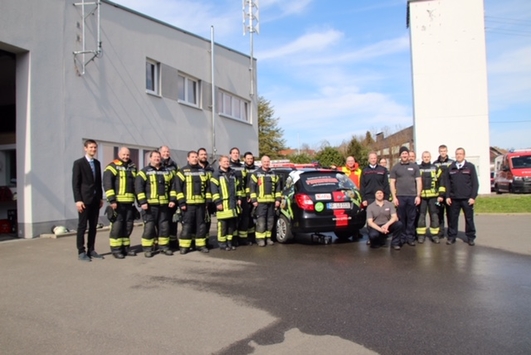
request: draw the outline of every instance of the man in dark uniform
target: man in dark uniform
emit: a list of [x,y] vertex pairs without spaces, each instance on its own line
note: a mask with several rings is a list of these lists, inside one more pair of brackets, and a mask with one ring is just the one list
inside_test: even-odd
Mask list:
[[[78,251],[78,259],[81,261],[91,261],[92,258],[104,258],[94,250],[96,235],[96,231],[99,215],[99,211],[103,204],[102,198],[103,194],[102,190],[101,167],[100,162],[95,158],[97,151],[97,144],[94,140],[88,139],[84,143],[85,156],[75,161],[73,165],[72,182],[73,194],[78,214],[78,221],[76,242]],[[87,226],[87,222],[89,227],[87,242],[87,249],[85,249],[85,241],[84,237]]]
[[[174,215],[177,209],[177,205],[176,205],[168,210],[169,218],[170,248],[174,250],[178,249],[178,243],[177,239],[178,231],[178,222]],[[160,147],[159,151],[161,155],[161,165],[167,170],[171,172],[175,178],[176,173],[179,168],[177,163],[171,158],[170,154],[170,148],[165,145]]]
[[384,167],[377,164],[377,154],[374,152],[370,152],[368,156],[369,165],[362,170],[360,186],[360,191],[362,199],[362,204],[366,207],[375,201],[375,193],[379,190],[383,191],[384,195],[384,199],[388,200],[390,196],[390,191],[388,175],[388,170]]
[[173,251],[169,248],[169,208],[172,208],[175,204],[171,189],[174,177],[171,171],[165,169],[161,164],[161,156],[159,152],[155,150],[150,152],[150,164],[143,168],[137,175],[135,182],[135,190],[138,202],[141,208],[142,217],[144,224],[144,229],[142,237],[142,245],[145,257],[150,259],[153,255],[153,248],[156,236],[158,238],[158,246],[162,253],[169,256],[173,255]]
[[465,217],[465,233],[467,237],[467,243],[471,246],[475,246],[476,233],[474,221],[474,208],[475,201],[478,195],[479,183],[476,171],[475,166],[465,160],[465,150],[462,148],[458,148],[455,153],[456,161],[451,164],[446,171],[445,177],[446,191],[446,202],[450,208],[450,219],[449,223],[447,245],[455,244],[458,228],[458,222],[461,209],[463,210]]
[[236,244],[233,243],[237,225],[238,217],[240,210],[241,200],[244,194],[241,188],[241,179],[237,176],[236,171],[230,167],[229,157],[223,155],[219,161],[219,168],[214,173],[210,180],[210,183],[213,203],[216,205],[217,215],[217,238],[220,249],[229,251],[236,249]]
[[108,164],[103,173],[103,184],[109,206],[112,210],[115,216],[112,222],[109,236],[112,255],[118,259],[124,259],[124,255],[135,256],[136,252],[130,248],[130,236],[132,232],[135,216],[137,212],[134,204],[135,200],[134,187],[137,170],[136,166],[130,159],[130,153],[129,149],[125,147],[121,147],[118,153],[118,158]]
[[251,175],[249,188],[252,203],[256,208],[257,219],[256,228],[256,239],[258,246],[263,247],[267,245],[272,245],[275,243],[271,240],[275,219],[275,210],[280,206],[281,194],[280,178],[270,168],[270,158],[264,155],[261,160],[262,166]]
[[[245,192],[248,172],[244,164],[240,160],[240,152],[237,147],[233,147],[230,151],[230,166],[236,175],[237,179],[239,180],[239,184],[245,194]],[[249,245],[248,234],[248,219],[242,214],[238,215],[238,220],[236,230],[238,237],[237,243],[244,245]],[[241,202],[242,206],[242,210],[248,211],[249,209],[248,203],[245,197]]]
[[[206,148],[200,148],[197,150],[198,156],[198,162],[199,166],[203,168],[207,174],[210,179],[214,172],[214,168],[208,161],[208,154]],[[206,245],[208,249],[209,243],[209,237],[211,226],[211,221],[212,217],[216,212],[216,206],[210,201],[207,205],[205,215],[205,225],[207,236]]]
[[[448,149],[446,145],[439,145],[439,157],[432,163],[440,169],[442,173],[441,175],[444,180],[444,176],[445,178],[445,173],[448,168],[455,160],[450,159],[448,155]],[[440,239],[444,238],[445,234],[444,228],[446,219],[447,225],[449,225],[449,207],[444,199],[439,205],[438,209],[439,227],[439,237]],[[441,185],[444,186],[445,182],[441,180]],[[444,217],[446,213],[446,218]]]
[[429,214],[430,224],[429,233],[433,242],[439,245],[439,224],[437,203],[440,203],[443,199],[445,191],[445,187],[440,185],[441,179],[441,170],[431,163],[431,155],[428,151],[422,152],[422,162],[419,166],[422,182],[421,203],[419,207],[419,213],[416,231],[418,242],[422,244],[425,240],[428,233],[427,222],[426,224],[427,214]]
[[188,164],[178,171],[174,184],[174,188],[179,206],[183,212],[183,225],[180,239],[179,240],[180,253],[185,254],[190,250],[194,231],[195,231],[195,246],[200,252],[209,253],[206,243],[207,235],[205,220],[206,206],[211,201],[210,182],[210,175],[198,164],[198,154],[194,151],[189,151],[187,158]]
[[245,169],[247,173],[246,181],[244,182],[245,198],[242,199],[242,212],[241,216],[242,230],[247,230],[247,244],[252,245],[255,240],[255,228],[254,217],[252,216],[253,206],[251,202],[250,193],[250,180],[251,174],[257,170],[257,166],[255,165],[255,161],[254,156],[251,152],[247,151],[244,155],[244,163]]

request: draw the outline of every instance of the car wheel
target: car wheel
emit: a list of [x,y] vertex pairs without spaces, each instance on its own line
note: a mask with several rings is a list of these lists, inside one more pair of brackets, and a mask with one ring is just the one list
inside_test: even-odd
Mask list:
[[496,194],[500,194],[502,193],[499,188],[498,184],[495,184],[495,190]]
[[281,214],[277,221],[276,226],[276,238],[279,243],[287,243],[292,241],[293,239],[293,234],[291,230],[291,223],[287,217]]

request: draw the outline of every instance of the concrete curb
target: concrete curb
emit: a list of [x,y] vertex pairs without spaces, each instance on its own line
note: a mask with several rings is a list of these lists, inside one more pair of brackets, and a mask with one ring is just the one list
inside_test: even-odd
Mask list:
[[[38,238],[52,239],[56,239],[64,237],[74,236],[78,233],[74,230],[75,231],[70,231],[66,233],[57,235],[53,233],[48,233],[40,234]],[[110,230],[110,226],[104,226],[101,228],[97,228],[98,232],[101,231],[108,231]],[[140,223],[136,222],[138,223],[134,223],[134,226],[142,226],[143,224],[144,223]]]

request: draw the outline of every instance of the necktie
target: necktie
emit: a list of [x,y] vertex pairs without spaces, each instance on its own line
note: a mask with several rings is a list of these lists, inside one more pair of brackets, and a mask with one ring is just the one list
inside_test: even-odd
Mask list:
[[93,176],[94,179],[95,177],[95,168],[94,161],[95,160],[91,159],[89,161]]

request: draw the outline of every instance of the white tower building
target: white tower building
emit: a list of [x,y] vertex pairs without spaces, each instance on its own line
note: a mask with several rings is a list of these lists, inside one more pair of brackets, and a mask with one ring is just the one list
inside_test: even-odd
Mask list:
[[450,156],[454,155],[456,148],[463,147],[466,151],[466,159],[476,165],[480,182],[480,193],[490,193],[489,172],[490,168],[489,153],[489,124],[486,56],[483,0],[408,0],[408,25],[410,29],[414,109],[414,131],[415,149],[418,156],[425,150],[432,152],[432,160],[436,159],[439,145],[444,144],[448,146]]

